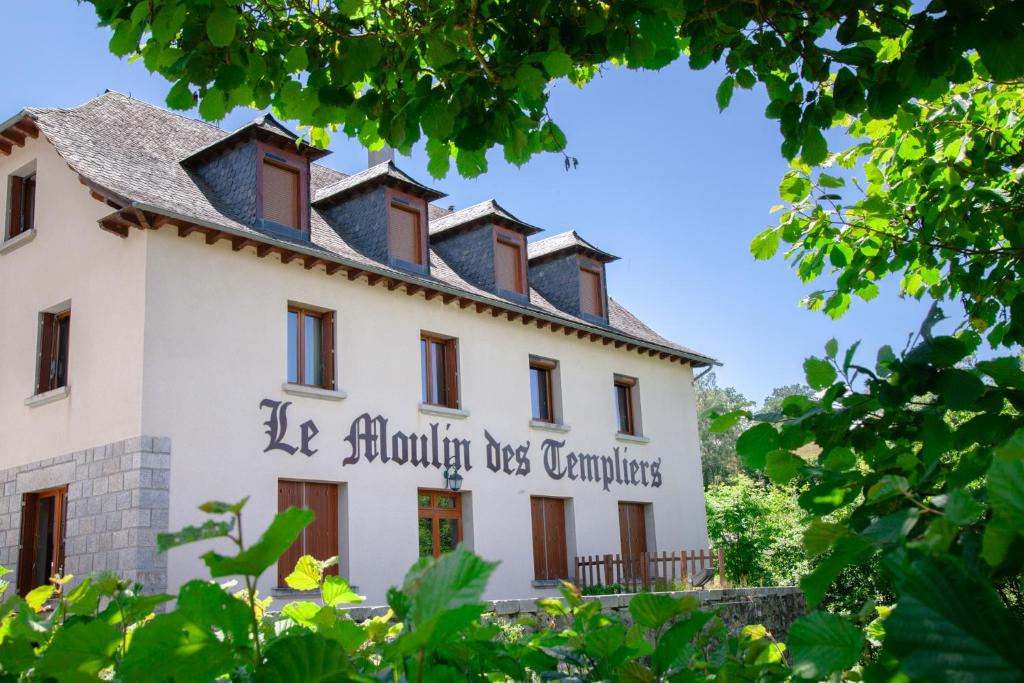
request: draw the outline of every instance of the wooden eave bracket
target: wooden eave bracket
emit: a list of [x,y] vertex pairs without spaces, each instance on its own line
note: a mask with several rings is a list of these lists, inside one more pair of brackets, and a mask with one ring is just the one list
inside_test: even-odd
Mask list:
[[26,116],[13,123],[0,132],[0,154],[5,155],[10,155],[14,146],[20,147],[24,147],[27,138],[36,139],[39,135],[39,131],[38,127],[32,119]]

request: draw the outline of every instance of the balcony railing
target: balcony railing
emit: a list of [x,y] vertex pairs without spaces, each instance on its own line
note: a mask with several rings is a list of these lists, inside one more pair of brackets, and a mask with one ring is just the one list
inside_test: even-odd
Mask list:
[[694,588],[697,583],[705,584],[717,575],[719,586],[725,586],[724,553],[722,549],[695,550],[655,553],[641,553],[634,555],[609,554],[575,557],[575,583],[585,592],[627,592],[684,590]]

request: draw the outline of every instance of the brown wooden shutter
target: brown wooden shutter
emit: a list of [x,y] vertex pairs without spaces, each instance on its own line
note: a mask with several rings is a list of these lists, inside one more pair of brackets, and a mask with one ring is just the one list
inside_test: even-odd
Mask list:
[[531,497],[531,508],[533,543],[534,571],[535,578],[539,580],[547,578],[547,564],[546,537],[544,525],[544,502],[542,498]]
[[38,361],[36,394],[44,393],[52,388],[53,366],[54,336],[55,320],[56,316],[52,313],[42,313],[40,317],[39,348]]
[[322,314],[322,334],[323,380],[324,388],[334,390],[336,385],[335,352],[335,312],[326,312]]
[[601,276],[599,271],[595,271],[587,268],[580,268],[580,287],[581,285],[580,297],[581,311],[595,316],[603,316],[603,290],[601,284]]
[[37,495],[33,493],[22,495],[20,547],[18,563],[17,588],[18,593],[23,596],[32,589],[32,570],[35,560],[36,549],[35,540],[37,521]]
[[451,408],[459,408],[459,375],[457,345],[457,340],[451,339],[444,343],[445,358],[446,396],[444,397],[445,405]]
[[9,184],[8,201],[8,238],[14,237],[21,233],[23,224],[22,203],[24,182],[24,178],[17,176],[11,176]]
[[520,246],[498,238],[495,245],[495,262],[496,284],[498,288],[510,291],[522,293],[524,289],[521,274],[521,251]]
[[299,213],[299,188],[300,174],[297,170],[268,161],[263,162],[262,213],[264,219],[281,225],[296,228],[300,228]]
[[[305,486],[306,507],[314,512],[316,516],[314,522],[305,529],[306,541],[305,554],[311,555],[316,559],[322,561],[337,555],[339,535],[338,516],[338,488],[336,484],[307,482]],[[339,568],[335,565],[325,572],[337,575]]]
[[631,503],[619,502],[619,508],[621,548],[623,557],[635,557],[642,553],[647,552],[645,516],[643,503]]
[[568,578],[567,543],[566,539],[564,499],[551,498],[546,500],[545,520],[547,525],[548,572],[551,579],[561,579]]
[[[279,480],[278,485],[278,503],[279,513],[291,507],[303,508],[303,483],[299,482]],[[298,560],[304,554],[304,539],[301,535],[278,560],[278,586],[285,586],[285,578],[293,571]]]
[[21,231],[23,232],[34,228],[34,211],[36,188],[36,179],[34,174],[24,179],[24,184]]
[[389,240],[391,256],[404,261],[417,264],[422,263],[420,219],[419,213],[393,204],[390,208],[389,224],[390,234]]

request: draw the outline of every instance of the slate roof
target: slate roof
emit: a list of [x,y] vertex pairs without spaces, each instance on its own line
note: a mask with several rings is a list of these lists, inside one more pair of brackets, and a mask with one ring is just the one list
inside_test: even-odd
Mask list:
[[620,258],[598,248],[581,237],[574,230],[562,233],[533,242],[528,245],[528,260],[532,262],[566,251],[572,250],[586,254],[604,263],[609,263]]
[[[28,115],[72,169],[91,185],[127,205],[322,258],[340,262],[398,279],[470,296],[511,310],[553,317],[581,328],[607,333],[679,355],[700,364],[716,364],[715,359],[665,339],[650,329],[613,299],[609,299],[609,325],[601,326],[563,312],[531,288],[528,305],[476,288],[459,276],[434,250],[430,250],[430,275],[413,274],[370,259],[345,242],[314,206],[311,212],[310,240],[288,238],[237,222],[201,180],[180,162],[230,135],[215,125],[182,116],[119,93],[110,91],[75,108],[26,108],[0,126],[1,130]],[[382,174],[419,184],[388,162],[351,176],[315,163],[310,165],[311,194],[316,202]],[[529,258],[563,249],[566,242],[612,258],[572,232],[529,244]],[[457,213],[429,203],[429,220],[440,221]]]
[[420,183],[396,167],[390,160],[371,167],[352,175],[343,178],[329,186],[317,189],[313,197],[313,205],[323,204],[339,200],[350,193],[370,184],[391,181],[431,201],[445,197],[445,194]]
[[524,222],[517,218],[501,206],[493,198],[485,201],[431,220],[429,227],[429,236],[435,236],[483,221],[494,221],[503,223],[523,234],[529,236],[543,231],[543,229]]
[[311,159],[318,159],[330,154],[329,150],[318,149],[299,139],[299,136],[292,131],[269,113],[265,113],[248,123],[227,134],[210,144],[194,152],[181,161],[186,165],[212,153],[218,148],[231,145],[234,141],[242,138],[254,132],[264,139],[273,139],[278,138],[283,142],[294,145]]

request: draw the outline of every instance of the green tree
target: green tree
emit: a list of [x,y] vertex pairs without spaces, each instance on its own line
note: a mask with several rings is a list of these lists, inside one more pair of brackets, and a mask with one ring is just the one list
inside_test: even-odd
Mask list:
[[740,473],[741,467],[736,455],[735,446],[736,440],[746,427],[746,420],[740,420],[725,430],[717,431],[711,429],[713,415],[747,410],[754,404],[733,387],[719,387],[715,372],[710,372],[699,379],[695,384],[695,390],[703,476],[705,487],[718,483],[732,480]]
[[770,395],[765,398],[760,409],[761,413],[781,413],[783,409],[783,404],[785,399],[791,396],[801,396],[809,399],[813,397],[815,392],[808,386],[804,384],[792,384],[779,387],[773,389]]

